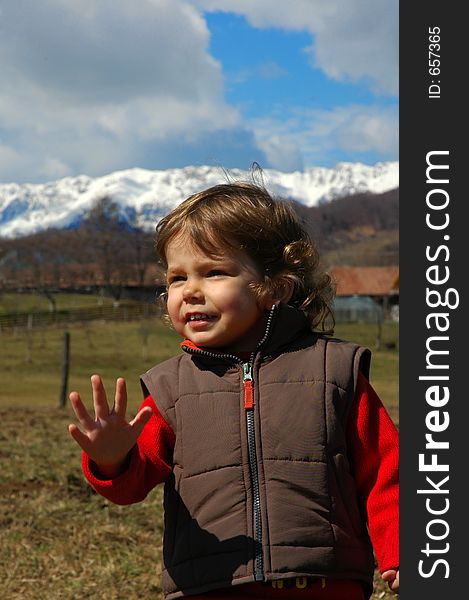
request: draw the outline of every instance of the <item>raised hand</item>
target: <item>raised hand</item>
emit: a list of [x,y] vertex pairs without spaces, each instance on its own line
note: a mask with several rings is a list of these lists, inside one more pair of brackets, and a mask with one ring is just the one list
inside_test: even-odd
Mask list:
[[116,386],[114,404],[110,410],[102,380],[99,375],[92,375],[91,380],[95,419],[90,415],[77,392],[71,392],[69,396],[71,404],[83,431],[74,424],[69,424],[69,432],[74,439],[96,465],[100,473],[109,478],[115,477],[121,471],[129,452],[135,444],[145,425],[153,413],[150,407],[146,407],[139,411],[135,418],[128,423],[125,417],[127,408],[127,395],[125,381],[122,377],[116,380]]

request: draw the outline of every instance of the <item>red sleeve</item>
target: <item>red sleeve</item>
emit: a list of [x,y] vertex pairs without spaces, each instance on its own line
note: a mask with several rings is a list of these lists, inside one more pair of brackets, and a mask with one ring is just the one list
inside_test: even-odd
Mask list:
[[373,388],[364,376],[359,376],[354,402],[351,409],[347,433],[347,439],[349,446],[349,456],[357,486],[359,497],[368,519],[368,525],[370,536],[381,573],[389,569],[396,569],[399,565],[399,479],[398,475],[399,455],[399,439],[397,430]]
[[103,480],[99,478],[93,463],[85,453],[82,454],[82,466],[85,477],[96,492],[113,502],[117,504],[130,504],[142,501],[156,485],[165,481],[169,476],[172,470],[172,457],[175,439],[174,433],[159,412],[152,397],[148,396],[142,404],[141,408],[148,406],[152,408],[153,414],[145,426],[136,444],[129,454],[129,460],[126,470],[114,479],[108,480]]

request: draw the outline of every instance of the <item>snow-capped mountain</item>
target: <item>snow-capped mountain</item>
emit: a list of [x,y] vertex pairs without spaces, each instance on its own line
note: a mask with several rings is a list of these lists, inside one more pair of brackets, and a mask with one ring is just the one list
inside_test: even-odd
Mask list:
[[[108,175],[94,178],[83,175],[41,184],[0,184],[0,236],[12,238],[34,233],[51,227],[66,228],[76,226],[97,200],[106,196],[119,205],[124,219],[132,215],[135,224],[147,230],[153,230],[158,220],[179,203],[190,195],[205,188],[232,180],[250,180],[250,173],[234,168],[226,173],[219,167],[199,166],[190,166],[178,169],[158,170],[147,170],[136,168],[114,172]],[[298,201],[308,206],[313,206],[339,197],[361,192],[381,193],[398,187],[398,162],[382,162],[372,166],[356,163],[338,163],[335,168],[312,167],[302,172],[286,173],[267,169],[263,171],[263,181],[268,190],[275,194]]]

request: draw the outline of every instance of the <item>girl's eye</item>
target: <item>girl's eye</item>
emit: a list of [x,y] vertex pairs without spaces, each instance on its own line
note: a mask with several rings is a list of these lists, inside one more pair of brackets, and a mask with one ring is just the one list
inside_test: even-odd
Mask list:
[[177,276],[172,276],[168,278],[168,285],[182,281],[186,280],[185,279],[185,277],[181,275]]
[[221,276],[226,275],[226,272],[222,270],[216,269],[214,269],[208,272],[208,277]]

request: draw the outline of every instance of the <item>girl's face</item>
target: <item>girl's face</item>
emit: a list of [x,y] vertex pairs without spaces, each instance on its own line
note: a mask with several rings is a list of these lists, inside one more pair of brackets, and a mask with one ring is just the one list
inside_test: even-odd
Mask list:
[[253,261],[243,253],[214,258],[205,253],[186,236],[181,234],[170,240],[166,247],[168,294],[168,313],[174,327],[179,334],[199,347],[222,348],[232,351],[252,351],[263,335],[265,324],[265,309],[272,305],[269,298],[260,304],[248,284],[260,281],[260,275]]

